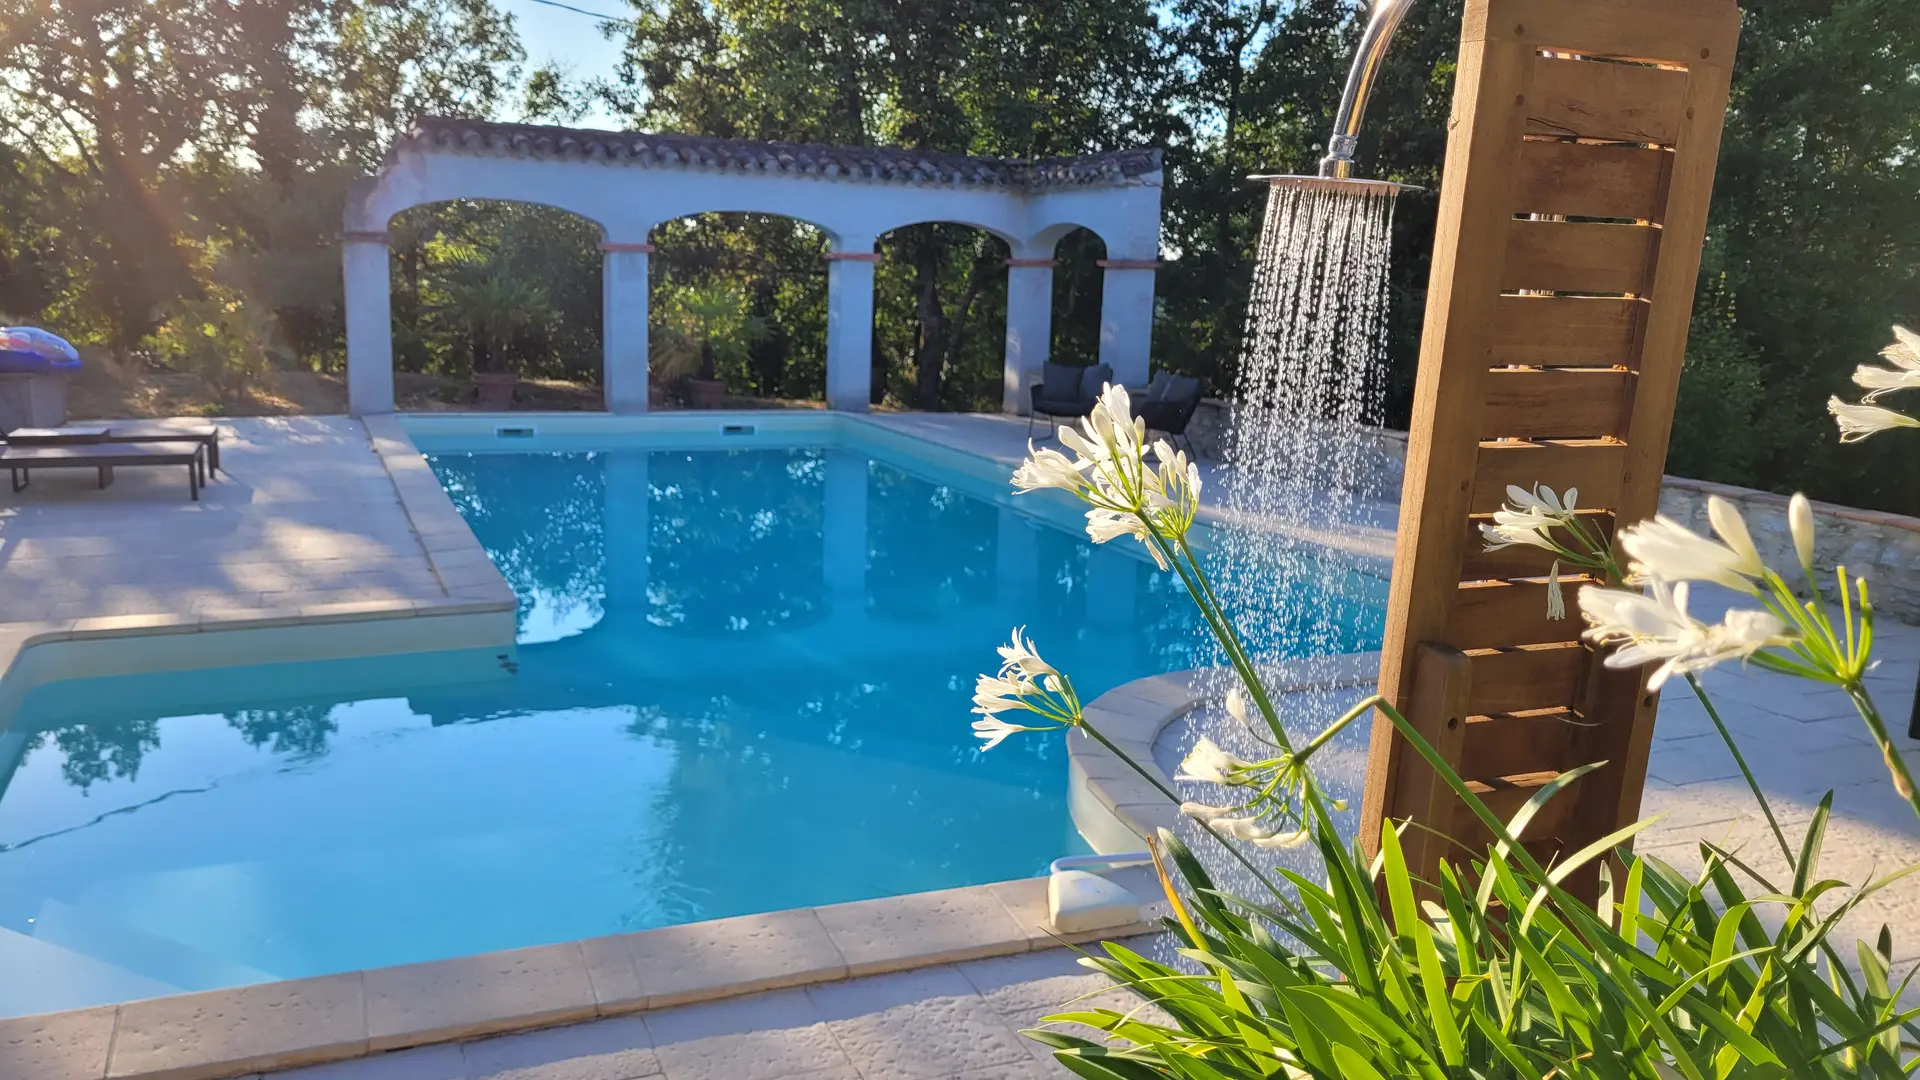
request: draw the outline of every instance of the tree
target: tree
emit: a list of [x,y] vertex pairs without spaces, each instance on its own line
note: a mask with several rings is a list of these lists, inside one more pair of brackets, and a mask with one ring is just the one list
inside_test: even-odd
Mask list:
[[1911,453],[1894,441],[1840,447],[1823,404],[1830,393],[1849,393],[1848,374],[1890,340],[1889,324],[1920,319],[1920,8],[1900,0],[1747,0],[1712,213],[1703,301],[1730,311],[1738,353],[1718,365],[1738,364],[1735,377],[1760,389],[1737,415],[1726,415],[1704,380],[1728,377],[1701,363],[1701,347],[1724,351],[1727,343],[1715,335],[1695,343],[1677,426],[1711,423],[1727,432],[1762,431],[1764,449],[1732,463],[1703,455],[1675,459],[1674,466],[1720,480],[1809,494],[1838,502],[1920,513],[1920,472],[1911,467]]
[[[33,0],[0,0],[0,142],[32,160],[61,217],[73,223],[68,256],[84,265],[75,294],[48,306],[96,330],[101,343],[128,353],[157,325],[164,307],[201,292],[206,261],[196,249],[215,240],[266,252],[274,214],[246,215],[268,201],[245,194],[269,185],[283,202],[325,207],[327,241],[337,229],[344,186],[325,172],[340,162],[363,168],[378,160],[392,136],[424,111],[490,115],[518,82],[520,51],[510,20],[485,0],[265,0],[159,0],[47,5]],[[287,249],[301,255],[319,238],[302,235]]]

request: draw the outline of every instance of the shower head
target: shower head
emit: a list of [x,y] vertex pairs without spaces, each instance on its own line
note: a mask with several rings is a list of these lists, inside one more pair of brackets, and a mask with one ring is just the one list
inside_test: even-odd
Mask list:
[[1397,194],[1401,192],[1424,190],[1417,186],[1388,181],[1357,178],[1346,176],[1312,175],[1256,174],[1246,178],[1251,181],[1263,182],[1274,188],[1282,187],[1329,192],[1342,192],[1350,194]]
[[1350,179],[1353,169],[1353,157],[1367,103],[1392,39],[1414,0],[1373,0],[1371,14],[1349,73],[1326,154],[1320,163],[1319,173],[1322,178],[1341,180]]

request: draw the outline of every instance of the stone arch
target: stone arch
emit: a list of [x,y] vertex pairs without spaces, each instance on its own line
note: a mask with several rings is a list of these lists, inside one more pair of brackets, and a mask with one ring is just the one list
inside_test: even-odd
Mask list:
[[1002,343],[989,327],[1003,326],[1007,295],[1007,267],[1017,240],[1004,230],[945,218],[904,223],[881,235],[877,243],[886,272],[875,300],[897,314],[905,313],[913,331],[907,338],[881,342],[888,357],[906,357],[911,377],[894,386],[913,407],[927,410],[940,404],[957,364],[988,349],[1003,372]]
[[[709,211],[658,222],[649,234],[652,256],[651,399],[656,402],[661,391],[672,393],[675,371],[660,364],[677,365],[688,358],[676,355],[671,335],[677,297],[692,289],[738,288],[751,316],[762,321],[764,334],[740,351],[745,355],[725,357],[721,375],[735,392],[744,387],[762,398],[825,396],[829,264],[824,258],[834,239],[823,227],[803,219],[764,212]],[[733,243],[743,233],[755,239],[743,247]]]
[[[343,222],[350,407],[356,415],[393,409],[391,317],[387,273],[387,224],[395,213],[426,203],[465,198],[537,203],[579,215],[599,225],[603,256],[603,384],[607,408],[620,413],[647,408],[648,235],[656,223],[694,214],[724,212],[780,215],[816,225],[828,236],[828,406],[864,412],[870,399],[875,238],[909,223],[962,222],[998,237],[1010,247],[1009,282],[1066,230],[1080,224],[1099,232],[1113,257],[1103,286],[1107,297],[1100,356],[1143,382],[1151,323],[1152,275],[1159,229],[1161,166],[1159,151],[1145,148],[1046,160],[999,159],[885,147],[832,147],[642,132],[609,132],[426,117],[396,141],[383,168],[351,191]],[[1013,388],[1030,381],[1026,364],[1046,351],[1026,329],[1020,351],[1007,351],[1007,407],[1024,407]],[[1007,341],[1013,344],[1015,315],[1010,304]],[[1023,274],[1016,293],[1036,285]],[[1118,292],[1116,300],[1116,270],[1128,271]]]
[[[601,374],[603,308],[602,261],[598,250],[605,229],[594,220],[548,203],[464,198],[416,204],[389,217],[387,224],[396,361],[402,369],[455,360],[482,361],[474,352],[485,347],[503,354],[494,358],[519,374],[598,379]],[[546,317],[502,341],[483,343],[462,336],[435,308],[460,297],[462,289],[487,291],[537,306]],[[487,279],[503,280],[488,290]]]

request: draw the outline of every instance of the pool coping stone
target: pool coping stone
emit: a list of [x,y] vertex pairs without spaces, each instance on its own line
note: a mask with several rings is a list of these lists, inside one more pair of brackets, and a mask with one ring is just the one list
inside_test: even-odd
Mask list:
[[1062,936],[1047,927],[1046,878],[1033,878],[808,908],[800,908],[399,966],[271,982],[0,1020],[0,1076],[53,1080],[219,1080],[412,1048],[899,971],[1152,933],[1160,927],[1141,921]]
[[[371,450],[379,457],[422,550],[442,586],[443,596],[296,605],[213,605],[213,610],[106,615],[64,620],[0,621],[0,721],[10,714],[22,695],[43,682],[72,676],[60,673],[33,679],[19,678],[20,659],[31,650],[58,644],[81,650],[77,655],[90,663],[106,654],[89,644],[126,639],[110,655],[124,657],[138,646],[132,639],[162,638],[174,635],[292,629],[297,627],[356,626],[338,638],[341,649],[359,645],[366,624],[388,620],[425,618],[461,620],[457,628],[437,623],[411,634],[416,649],[431,649],[448,640],[512,651],[518,600],[401,425],[395,416],[370,416],[361,419]],[[293,656],[286,659],[328,659],[340,651],[315,643],[311,657]],[[250,662],[211,650],[228,664]],[[394,633],[385,633],[391,649],[401,643]],[[127,673],[110,669],[89,674]]]

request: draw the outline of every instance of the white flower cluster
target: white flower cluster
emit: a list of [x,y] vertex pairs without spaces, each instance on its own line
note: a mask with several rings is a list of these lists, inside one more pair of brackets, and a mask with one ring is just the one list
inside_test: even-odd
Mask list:
[[1895,342],[1883,350],[1881,355],[1891,366],[1860,365],[1855,371],[1852,381],[1869,391],[1859,404],[1849,403],[1836,396],[1830,398],[1828,408],[1839,426],[1842,443],[1856,442],[1880,431],[1898,427],[1920,427],[1920,419],[1871,403],[1892,392],[1920,387],[1920,335],[1904,327],[1894,326]]
[[[1590,626],[1583,636],[1597,644],[1622,646],[1605,659],[1608,667],[1629,668],[1656,661],[1661,664],[1648,683],[1656,690],[1671,676],[1704,670],[1730,659],[1748,659],[1763,647],[1791,645],[1796,639],[1785,622],[1769,610],[1731,609],[1720,623],[1708,625],[1688,614],[1689,582],[1712,582],[1758,597],[1761,583],[1770,575],[1736,506],[1715,495],[1708,502],[1709,519],[1719,540],[1706,538],[1663,516],[1626,528],[1618,542],[1628,559],[1628,584],[1645,586],[1647,592],[1587,585],[1580,590],[1579,605]],[[1804,497],[1796,494],[1790,508],[1790,526],[1802,563],[1810,569],[1813,552],[1812,510]]]
[[[976,736],[984,741],[981,750],[991,750],[1011,734],[1022,731],[1047,731],[1078,724],[1081,710],[1070,684],[1056,669],[1042,659],[1029,638],[1023,637],[1023,629],[1014,629],[1009,644],[998,649],[1003,663],[997,674],[977,676],[974,711],[983,718],[971,724]],[[1000,717],[1001,712],[1022,711],[1049,721],[1043,724],[1015,724]]]
[[[1243,805],[1225,806],[1189,801],[1181,803],[1181,812],[1224,836],[1246,841],[1264,849],[1292,848],[1306,841],[1311,831],[1300,809],[1308,780],[1305,760],[1290,753],[1259,761],[1248,761],[1222,748],[1208,738],[1202,737],[1183,761],[1174,779],[1208,783],[1252,792],[1252,797]],[[1231,716],[1251,730],[1244,697],[1237,688],[1228,693],[1225,705]],[[1334,809],[1345,809],[1345,803],[1335,802]]]
[[1553,537],[1553,529],[1561,529],[1577,542],[1587,545],[1597,544],[1597,538],[1579,522],[1577,507],[1578,489],[1568,488],[1563,495],[1536,483],[1532,492],[1511,484],[1507,489],[1508,501],[1495,513],[1493,523],[1480,525],[1487,552],[1518,545],[1538,547],[1556,555],[1548,576],[1548,617],[1557,620],[1567,617],[1561,586],[1561,562],[1568,559],[1582,566],[1594,566],[1595,560],[1588,554],[1574,550]]
[[1108,384],[1079,431],[1065,425],[1058,429],[1059,440],[1074,456],[1048,448],[1030,448],[1030,455],[1015,472],[1012,483],[1021,493],[1050,488],[1072,492],[1092,507],[1086,513],[1088,534],[1096,544],[1119,537],[1132,536],[1143,542],[1163,571],[1169,568],[1168,556],[1154,537],[1166,542],[1185,535],[1198,511],[1201,480],[1197,465],[1163,439],[1153,445],[1154,466],[1145,461],[1145,422],[1132,416],[1130,399],[1124,387]]

